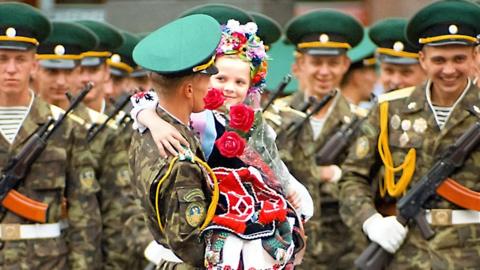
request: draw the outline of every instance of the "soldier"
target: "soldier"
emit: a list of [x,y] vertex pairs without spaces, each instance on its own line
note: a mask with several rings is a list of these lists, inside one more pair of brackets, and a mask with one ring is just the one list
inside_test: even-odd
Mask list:
[[[311,193],[314,201],[315,212],[313,218],[304,226],[308,240],[304,261],[300,267],[306,269],[310,268],[319,269],[349,269],[353,264],[355,243],[352,239],[348,229],[342,222],[338,212],[337,191],[336,182],[341,178],[341,170],[337,165],[317,166],[315,160],[316,153],[322,146],[333,132],[353,117],[350,104],[338,91],[334,98],[291,136],[278,136],[277,141],[282,159],[294,177],[304,184]],[[286,36],[296,47],[298,58],[296,62],[298,72],[301,76],[301,85],[305,87],[293,95],[282,99],[276,102],[275,106],[281,117],[281,121],[272,121],[278,134],[303,113],[293,112],[300,109],[310,95],[319,99],[329,94],[332,90],[337,89],[350,64],[346,53],[348,49],[355,46],[361,41],[363,34],[363,27],[353,18],[345,14],[331,10],[317,10],[295,18],[287,24]]]
[[[397,199],[409,191],[455,141],[472,125],[479,120],[479,90],[469,78],[474,56],[474,46],[477,41],[476,36],[480,31],[477,21],[480,15],[480,8],[467,1],[446,0],[433,3],[417,12],[409,22],[406,29],[407,38],[413,44],[421,47],[419,54],[420,65],[426,72],[428,80],[425,84],[388,93],[379,98],[379,105],[363,125],[361,135],[353,146],[343,166],[344,176],[340,182],[341,214],[346,223],[357,230],[362,230],[372,240],[394,256],[387,269],[477,269],[480,261],[479,212],[460,207],[466,195],[450,202],[438,195],[433,196],[423,205],[427,210],[425,216],[435,232],[434,237],[428,240],[423,239],[417,226],[410,223],[407,229],[398,222],[395,216],[381,216],[374,207],[370,175],[383,167],[384,179],[379,187],[381,196]],[[480,185],[477,177],[480,154],[478,150],[471,153],[462,167],[449,176],[470,193],[480,191]]]
[[140,42],[136,47],[133,54],[134,60],[143,67],[152,71],[152,79],[159,98],[159,105],[156,111],[161,118],[174,126],[189,143],[188,154],[178,160],[172,156],[161,157],[149,132],[142,134],[135,134],[132,141],[130,163],[133,174],[132,181],[136,187],[137,195],[141,201],[149,228],[156,241],[172,250],[184,263],[161,261],[158,269],[172,269],[176,267],[183,269],[203,268],[205,246],[199,238],[202,224],[208,224],[211,212],[206,210],[210,201],[211,192],[207,187],[207,177],[201,161],[204,157],[199,142],[192,133],[189,126],[190,112],[201,112],[204,106],[203,97],[205,96],[211,75],[217,72],[212,60],[221,37],[220,26],[213,18],[205,15],[191,15],[175,21],[155,31]]
[[88,29],[75,23],[67,22],[52,22],[52,32],[46,40],[41,44],[37,50],[37,57],[39,65],[38,69],[32,78],[32,85],[37,94],[50,104],[66,109],[69,105],[69,101],[66,94],[75,85],[72,79],[77,69],[80,69],[81,53],[92,50],[98,43],[97,37]]
[[[122,235],[123,226],[126,220],[134,213],[134,195],[130,183],[128,168],[128,152],[125,146],[125,141],[121,136],[117,136],[117,125],[111,120],[105,129],[92,139],[90,138],[90,147],[97,161],[96,174],[101,188],[99,195],[102,217],[102,252],[104,259],[103,269],[123,269],[127,267],[130,259],[126,254],[128,250],[127,241]],[[91,94],[86,96],[85,105],[80,107],[75,111],[75,115],[80,117],[90,125],[89,136],[93,135],[93,130],[106,120],[105,114],[108,110],[108,104],[104,97],[105,88],[110,78],[109,67],[106,62],[111,55],[111,51],[121,46],[123,42],[123,37],[117,29],[105,23],[90,21],[76,22],[90,29],[96,36],[99,42],[97,46],[92,50],[82,54],[81,68],[75,71],[76,85],[81,85],[89,81],[93,81],[95,85]]]
[[347,52],[348,57],[350,58],[351,64],[347,72],[342,79],[341,85],[342,93],[350,103],[357,105],[367,105],[371,98],[371,94],[377,81],[376,64],[376,60],[374,56],[375,46],[370,39],[368,35],[368,29],[365,29],[363,40],[355,47]]
[[377,51],[378,58],[380,65],[380,80],[385,92],[393,90],[417,85],[425,81],[425,74],[418,61],[418,48],[410,43],[406,38],[404,34],[407,22],[405,18],[390,18],[378,22],[370,28],[369,35],[372,41],[378,46]]
[[[99,208],[95,195],[98,185],[94,176],[92,166],[93,160],[83,141],[78,141],[74,134],[74,123],[68,117],[47,142],[46,147],[30,168],[24,168],[29,171],[15,190],[29,198],[26,202],[32,205],[44,204],[47,208],[46,217],[41,221],[28,217],[36,211],[30,208],[16,213],[15,208],[3,208],[0,217],[0,269],[92,269],[97,263],[94,255],[99,246],[100,226]],[[27,5],[19,3],[1,3],[0,8],[0,28],[2,32],[0,44],[0,82],[0,168],[4,168],[7,164],[24,146],[33,133],[51,118],[57,117],[48,104],[29,89],[29,81],[37,66],[35,58],[36,47],[50,34],[51,24],[39,11]],[[5,206],[7,198],[1,203]]]

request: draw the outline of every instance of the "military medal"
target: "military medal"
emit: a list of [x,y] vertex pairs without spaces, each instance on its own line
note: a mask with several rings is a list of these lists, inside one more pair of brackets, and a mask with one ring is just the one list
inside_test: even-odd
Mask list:
[[394,129],[398,129],[400,126],[401,121],[400,117],[396,114],[392,116],[390,122],[391,123],[391,127]]
[[406,132],[406,131],[410,130],[411,126],[411,121],[409,120],[404,120],[401,122],[401,126],[402,130]]
[[403,147],[404,146],[408,143],[410,139],[407,133],[405,132],[403,132],[399,139],[400,145],[401,146]]
[[418,133],[424,133],[427,128],[427,123],[425,119],[423,118],[419,118],[415,120],[413,126],[414,131]]

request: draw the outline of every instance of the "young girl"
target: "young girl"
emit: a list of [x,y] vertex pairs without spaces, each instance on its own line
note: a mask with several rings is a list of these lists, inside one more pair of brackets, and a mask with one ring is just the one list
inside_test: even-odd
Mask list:
[[[192,116],[192,127],[198,132],[208,163],[215,171],[220,184],[221,197],[213,223],[205,230],[207,244],[206,259],[208,266],[222,269],[235,268],[241,263],[244,269],[277,269],[283,267],[290,259],[294,248],[292,238],[292,227],[302,225],[295,221],[295,214],[287,211],[286,196],[305,221],[313,215],[313,205],[311,197],[305,187],[289,174],[287,168],[278,157],[273,129],[262,120],[259,104],[260,92],[264,85],[266,73],[266,55],[264,45],[256,35],[257,28],[254,23],[241,24],[231,19],[222,29],[223,37],[218,47],[215,64],[220,72],[211,77],[211,87],[219,90],[211,90],[206,101],[211,109]],[[134,109],[132,115],[141,132],[147,125],[161,150],[161,154],[165,155],[164,147],[170,152],[176,153],[175,148],[181,151],[184,140],[166,123],[157,117],[151,109],[156,107],[156,98],[152,91],[133,96]],[[247,137],[248,143],[242,147],[243,137]]]

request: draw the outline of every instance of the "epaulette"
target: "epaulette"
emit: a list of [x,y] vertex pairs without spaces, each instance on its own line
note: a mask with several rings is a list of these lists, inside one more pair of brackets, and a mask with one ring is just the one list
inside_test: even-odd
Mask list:
[[[57,106],[50,104],[50,110],[54,118],[54,119],[58,119],[61,116],[59,115],[65,113],[65,111],[61,108]],[[72,120],[83,126],[85,125],[85,121],[81,118],[77,116],[70,113],[67,117]]]
[[414,85],[413,87],[409,87],[396,90],[383,94],[378,97],[378,103],[381,103],[387,101],[391,101],[399,99],[405,98],[411,95],[411,94],[415,89]]
[[361,107],[354,104],[350,104],[350,106],[351,112],[359,117],[366,117],[369,111],[369,110],[366,109]]
[[[88,113],[92,121],[92,123],[101,124],[106,121],[106,120],[108,117],[107,115],[100,113],[92,109],[88,108],[87,109]],[[119,129],[118,128],[117,124],[112,120],[110,120],[107,122],[107,126],[112,129],[115,130]]]

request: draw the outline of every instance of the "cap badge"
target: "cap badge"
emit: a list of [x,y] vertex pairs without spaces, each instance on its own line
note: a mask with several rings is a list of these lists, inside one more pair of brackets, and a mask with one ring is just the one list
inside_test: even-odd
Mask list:
[[329,41],[329,36],[326,34],[321,34],[319,38],[320,42],[325,43]]
[[458,27],[455,25],[450,25],[448,29],[449,33],[452,34],[457,34],[458,32]]
[[64,55],[65,53],[65,47],[62,45],[56,45],[54,49],[54,53],[57,55]]
[[396,41],[393,46],[393,49],[396,51],[403,51],[404,49],[404,44],[400,41]]
[[119,54],[113,54],[111,57],[111,61],[115,63],[119,63],[121,62],[121,58]]
[[16,36],[16,29],[12,27],[10,27],[6,29],[6,36],[10,37],[12,38]]

